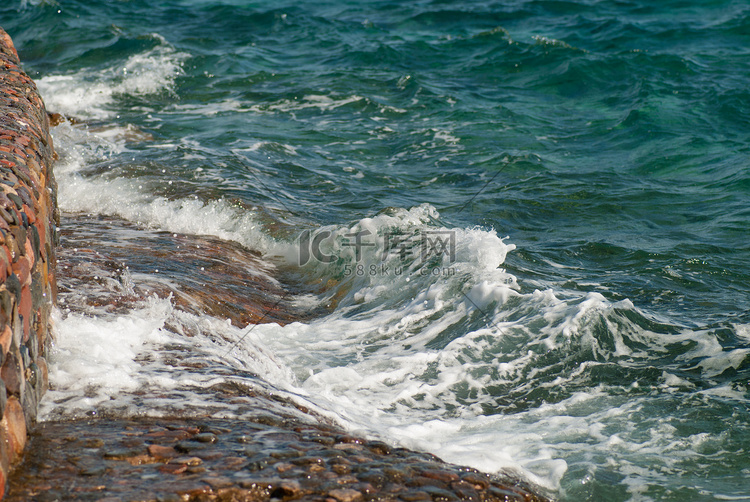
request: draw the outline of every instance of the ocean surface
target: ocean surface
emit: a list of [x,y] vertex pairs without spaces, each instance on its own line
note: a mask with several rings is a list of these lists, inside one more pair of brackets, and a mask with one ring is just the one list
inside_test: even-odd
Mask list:
[[[750,3],[738,0],[501,1],[74,0],[3,0],[0,24],[13,37],[26,70],[36,81],[49,110],[74,119],[53,128],[62,223],[61,290],[50,374],[53,387],[42,403],[41,419],[202,413],[243,420],[231,403],[213,402],[202,390],[225,382],[244,382],[292,397],[353,431],[491,472],[516,472],[562,501],[750,500]],[[217,309],[180,307],[178,292],[229,283],[237,274],[201,275],[208,264],[169,272],[171,253],[156,245],[174,239],[172,250],[198,242],[211,242],[213,257],[253,255],[244,270],[278,290],[250,320],[226,319]],[[64,278],[107,244],[118,247],[117,268],[74,284]],[[116,305],[99,299],[108,294],[131,298]],[[162,285],[151,294],[135,294],[144,284]],[[175,353],[194,362],[175,367]],[[287,319],[271,323],[283,304]],[[86,255],[74,242],[86,236]]]

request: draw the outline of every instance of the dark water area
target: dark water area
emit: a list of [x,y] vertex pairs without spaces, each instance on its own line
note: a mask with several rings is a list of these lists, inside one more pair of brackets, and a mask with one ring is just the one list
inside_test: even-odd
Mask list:
[[[97,302],[102,286],[88,279],[61,295],[59,350],[75,361],[73,329],[128,337],[133,356],[105,359],[100,372],[134,374],[139,351],[167,344],[188,325],[201,327],[191,341],[227,372],[247,370],[355,431],[489,472],[512,471],[544,486],[563,500],[742,500],[748,497],[748,379],[750,368],[750,6],[746,2],[542,1],[293,2],[184,0],[110,2],[13,0],[0,6],[0,25],[13,36],[26,71],[36,80],[49,110],[77,119],[54,127],[61,209],[82,228],[115,221],[114,231],[69,232],[92,250],[126,242],[130,232],[154,244],[122,245],[117,261],[145,264],[129,281],[141,293],[117,310]],[[60,382],[43,411],[55,419],[113,405],[117,384],[88,375],[101,400],[54,402],[77,391],[75,366],[62,364],[50,374]],[[148,253],[161,260],[191,241],[213,247],[210,258],[182,254],[173,270],[149,266]],[[144,377],[126,385],[160,387],[168,381]],[[219,262],[248,262],[245,272],[235,275]],[[127,400],[115,406],[124,418],[133,412]],[[154,356],[153,375],[165,373]]]

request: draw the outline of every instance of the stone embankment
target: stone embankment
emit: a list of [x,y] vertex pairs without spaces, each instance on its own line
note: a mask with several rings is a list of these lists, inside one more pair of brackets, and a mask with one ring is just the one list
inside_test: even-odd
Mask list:
[[56,188],[51,168],[54,154],[46,110],[34,83],[21,69],[17,53],[8,34],[0,28],[0,233],[3,239],[0,254],[0,433],[0,493],[4,494],[10,468],[20,459],[26,444],[28,427],[35,421],[38,403],[48,386],[46,355],[50,332],[50,312],[55,299],[55,246]]
[[[273,395],[229,383],[203,390],[212,393],[210,400],[244,410],[244,420],[218,419],[209,412],[159,418],[111,416],[34,424],[38,403],[48,386],[46,355],[50,340],[50,311],[56,300],[55,253],[58,221],[51,165],[54,157],[47,113],[34,84],[19,67],[19,59],[9,36],[0,28],[0,230],[3,246],[0,256],[0,415],[0,497],[12,501],[81,500],[104,501],[297,501],[342,502],[395,501],[547,501],[524,482],[510,477],[491,476],[469,468],[444,463],[438,458],[351,435],[299,405]],[[237,283],[221,280],[198,291],[174,291],[176,308],[204,310],[207,304],[221,304],[218,314],[237,318],[238,325],[254,321],[252,304],[263,303],[274,290],[248,279]],[[66,253],[65,240],[58,250],[66,275],[61,277],[61,301],[83,281],[94,280],[111,264],[118,268],[116,257],[122,246],[114,240],[109,250],[100,238],[95,253]],[[221,242],[201,242],[200,249],[224,257],[217,271],[223,277],[241,277],[247,263],[240,249],[227,250]],[[184,242],[161,235],[158,249],[173,262],[201,259],[207,265],[215,256],[196,256],[162,252],[183,247]],[[152,260],[153,243],[147,241],[124,258],[137,268],[137,260]],[[119,305],[125,299],[103,292],[94,299],[97,305]],[[87,278],[83,261],[97,260],[97,277]],[[75,240],[76,236],[63,233],[63,239]],[[89,231],[96,222],[85,222]],[[172,360],[178,372],[179,359]]]

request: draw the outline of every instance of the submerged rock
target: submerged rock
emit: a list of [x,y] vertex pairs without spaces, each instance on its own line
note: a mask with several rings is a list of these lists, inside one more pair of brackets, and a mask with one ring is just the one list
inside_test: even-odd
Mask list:
[[[35,430],[25,462],[13,475],[8,500],[95,500],[278,501],[362,502],[374,500],[405,501],[548,501],[522,481],[508,477],[494,477],[474,469],[447,464],[433,456],[400,448],[384,449],[382,442],[349,436],[335,426],[302,422],[290,416],[279,415],[279,425],[198,417],[187,419],[102,419],[82,421],[43,423]],[[197,443],[207,434],[215,436],[216,442],[201,443],[204,447],[185,456],[178,454],[185,442]],[[341,447],[356,445],[361,448]]]

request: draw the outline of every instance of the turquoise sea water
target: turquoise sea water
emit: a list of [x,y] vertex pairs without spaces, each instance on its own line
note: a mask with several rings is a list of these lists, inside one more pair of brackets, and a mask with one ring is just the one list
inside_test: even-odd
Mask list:
[[[330,312],[311,322],[259,328],[252,333],[292,376],[268,376],[269,383],[300,392],[350,426],[489,471],[516,470],[562,500],[750,500],[750,394],[750,3],[738,1],[367,1],[57,0],[9,0],[0,5],[0,25],[13,37],[27,72],[38,82],[48,108],[79,120],[53,133],[64,160],[57,177],[64,211],[115,215],[152,229],[216,235],[261,251],[283,281],[299,286],[300,300],[332,305]],[[318,251],[333,261],[299,263],[305,233],[328,236]],[[418,256],[427,236],[447,247],[431,248],[428,270]],[[309,284],[330,284],[310,297]],[[357,248],[356,235],[375,240]]]

